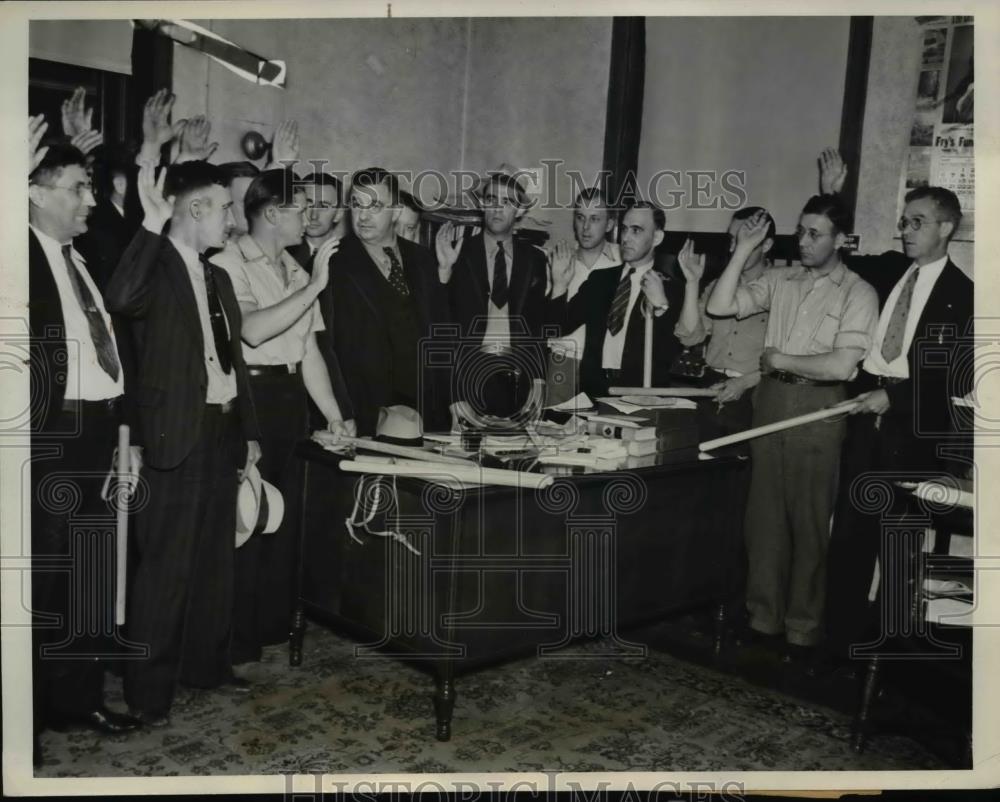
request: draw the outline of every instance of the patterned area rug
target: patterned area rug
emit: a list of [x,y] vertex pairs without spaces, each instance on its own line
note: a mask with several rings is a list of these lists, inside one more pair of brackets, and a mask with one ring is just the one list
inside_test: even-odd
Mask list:
[[[115,739],[101,738],[87,731],[42,734],[46,763],[36,777],[219,775],[298,773],[412,773],[554,771],[604,771],[895,770],[944,768],[938,759],[905,737],[874,738],[864,755],[855,755],[848,744],[850,718],[826,708],[804,704],[723,673],[700,667],[652,650],[642,659],[607,656],[607,643],[597,642],[574,648],[575,658],[527,658],[458,678],[452,740],[446,744],[435,741],[431,677],[392,658],[355,658],[354,643],[318,625],[309,625],[301,668],[288,667],[286,646],[268,647],[261,662],[241,667],[241,673],[255,683],[251,694],[181,690],[169,726]],[[109,706],[123,710],[120,680],[108,676]]]

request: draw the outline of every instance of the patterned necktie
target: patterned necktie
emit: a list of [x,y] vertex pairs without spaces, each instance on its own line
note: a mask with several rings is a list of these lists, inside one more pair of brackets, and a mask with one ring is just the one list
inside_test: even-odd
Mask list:
[[630,277],[635,269],[630,267],[623,274],[618,284],[608,318],[608,331],[613,336],[617,335],[623,328],[630,295],[631,285]]
[[221,369],[227,375],[231,372],[232,366],[231,354],[229,350],[229,343],[224,314],[215,284],[212,268],[207,258],[201,255],[200,259],[204,272],[209,314],[215,348]]
[[409,296],[409,289],[407,285],[401,264],[393,248],[389,246],[384,246],[383,251],[389,259],[390,269],[388,280],[393,287],[401,296]]
[[76,267],[71,255],[71,245],[67,244],[61,248],[73,290],[87,320],[90,335],[96,351],[99,365],[113,380],[117,381],[120,371],[120,365],[112,337],[88,286]]
[[902,352],[907,320],[919,270],[919,268],[913,270],[906,280],[900,292],[885,331],[881,352],[885,362],[890,363],[899,357]]
[[502,309],[507,305],[508,299],[508,285],[507,268],[504,248],[502,243],[497,243],[497,249],[494,262],[493,284],[490,297],[492,302],[498,309]]

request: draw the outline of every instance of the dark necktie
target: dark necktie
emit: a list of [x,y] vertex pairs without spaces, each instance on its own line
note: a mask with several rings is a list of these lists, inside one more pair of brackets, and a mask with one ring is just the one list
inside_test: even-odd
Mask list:
[[409,291],[401,264],[393,248],[389,246],[384,246],[383,251],[389,259],[390,269],[388,280],[395,290],[404,296],[409,296]]
[[499,309],[501,309],[508,304],[508,285],[507,268],[504,248],[502,243],[498,243],[494,263],[493,283],[490,297],[494,305]]
[[117,381],[120,371],[120,365],[111,335],[89,288],[72,259],[71,252],[71,245],[67,244],[62,247],[62,252],[75,295],[86,317],[90,335],[96,351],[99,365],[113,380]]
[[609,314],[607,323],[609,333],[613,336],[618,334],[623,328],[630,295],[631,285],[630,277],[635,268],[629,267],[623,274],[618,284]]
[[904,284],[898,297],[884,334],[881,352],[883,357],[887,363],[894,361],[902,352],[907,320],[911,304],[916,281],[919,272],[919,268],[912,271]]
[[231,372],[232,364],[228,334],[224,315],[215,284],[212,267],[207,258],[199,256],[204,272],[209,314],[215,348],[221,369],[227,375]]

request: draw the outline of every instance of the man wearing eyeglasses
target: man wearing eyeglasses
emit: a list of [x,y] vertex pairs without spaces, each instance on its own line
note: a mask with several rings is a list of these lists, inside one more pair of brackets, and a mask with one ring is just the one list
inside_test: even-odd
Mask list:
[[[951,398],[968,395],[972,386],[973,282],[949,259],[948,248],[963,216],[955,193],[939,187],[921,187],[908,192],[898,225],[905,255],[897,252],[854,258],[851,263],[879,292],[881,311],[872,347],[852,388],[852,395],[860,395],[862,402],[851,418],[844,447],[841,484],[830,549],[828,592],[828,650],[834,659],[849,659],[850,647],[872,639],[877,608],[868,601],[874,567],[880,547],[881,516],[893,510],[865,511],[855,503],[867,475],[889,471],[911,480],[942,475],[955,469],[943,447],[951,444],[951,453],[971,443],[956,428]],[[847,172],[836,151],[825,151],[821,159],[821,185],[835,192],[840,190]]]
[[[736,249],[707,301],[708,314],[742,318],[769,310],[761,362],[762,376],[753,398],[753,425],[759,426],[823,409],[846,399],[846,384],[870,349],[877,316],[876,290],[843,265],[840,254],[851,226],[851,216],[837,196],[822,195],[811,198],[802,210],[797,229],[801,266],[766,270],[756,279],[740,286],[739,279],[746,260],[768,236],[767,213],[757,211],[737,233]],[[806,658],[821,640],[829,522],[834,505],[840,452],[847,423],[843,419],[819,421],[751,440],[752,465],[750,495],[745,520],[745,538],[748,554],[747,605],[750,640],[785,637],[787,659]]]
[[354,174],[349,194],[350,215],[354,236],[346,237],[330,264],[330,282],[321,302],[354,413],[358,435],[374,435],[379,407],[401,404],[420,410],[427,430],[445,428],[447,405],[437,386],[420,363],[421,343],[432,335],[432,325],[448,320],[447,301],[444,288],[439,282],[436,262],[429,249],[396,235],[395,225],[403,211],[397,177],[381,167],[371,167]]
[[[72,239],[87,231],[87,215],[95,203],[83,153],[71,145],[52,144],[44,151],[34,150],[29,185],[29,295],[32,475],[32,553],[35,569],[32,578],[32,606],[35,614],[55,617],[50,621],[35,621],[34,683],[36,731],[42,726],[81,725],[112,736],[138,728],[140,721],[105,708],[103,692],[104,668],[98,657],[113,657],[113,602],[106,589],[115,587],[114,577],[100,572],[114,561],[114,517],[100,497],[100,480],[110,467],[122,411],[123,373],[112,321]],[[103,516],[106,526],[90,525],[74,534],[72,521]],[[139,471],[139,449],[131,449],[132,470]],[[97,563],[87,561],[94,554],[102,555]]]

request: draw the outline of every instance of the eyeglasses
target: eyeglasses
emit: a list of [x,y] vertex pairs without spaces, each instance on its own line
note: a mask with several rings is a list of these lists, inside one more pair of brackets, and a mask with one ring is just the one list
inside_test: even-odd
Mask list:
[[908,218],[905,216],[901,216],[897,224],[898,230],[902,232],[907,230],[908,228],[914,231],[919,231],[924,223],[939,223],[940,221],[934,220],[930,220],[920,217]]
[[93,185],[86,183],[80,183],[70,187],[57,185],[45,184],[40,185],[49,189],[56,190],[62,190],[72,192],[82,199],[89,195],[93,196]]
[[355,198],[351,198],[350,205],[353,210],[366,210],[375,213],[380,212],[386,208],[386,204],[380,201],[374,201],[365,203]]

